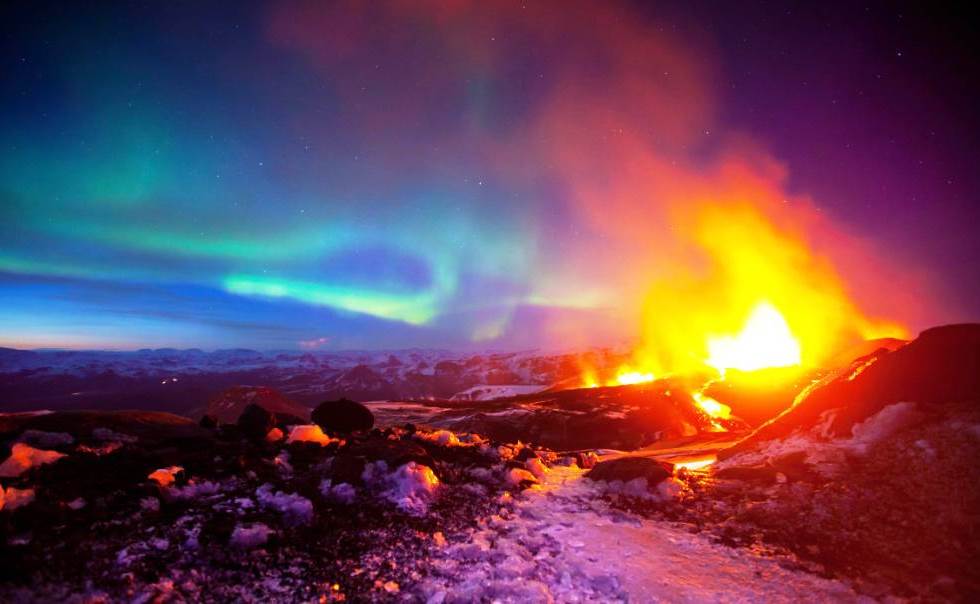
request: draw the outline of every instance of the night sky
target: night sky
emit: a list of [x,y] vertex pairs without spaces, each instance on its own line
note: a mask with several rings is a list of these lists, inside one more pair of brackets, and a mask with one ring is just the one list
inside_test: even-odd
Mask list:
[[570,347],[630,338],[650,284],[679,269],[698,270],[676,216],[687,202],[706,196],[745,200],[774,222],[804,232],[810,250],[833,267],[862,311],[918,328],[980,318],[977,83],[975,27],[962,13],[927,14],[893,3],[767,3],[480,2],[448,1],[308,3],[197,2],[83,3],[6,2],[0,12],[0,346],[87,348],[195,347],[218,348]]

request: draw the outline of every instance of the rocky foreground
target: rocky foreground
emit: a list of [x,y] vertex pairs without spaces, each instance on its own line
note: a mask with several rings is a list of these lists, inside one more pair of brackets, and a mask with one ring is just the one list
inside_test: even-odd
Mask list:
[[[881,350],[824,376],[801,393],[791,407],[768,422],[734,420],[722,433],[669,384],[612,392],[501,400],[479,410],[370,406],[339,400],[319,406],[308,418],[246,405],[234,423],[208,415],[200,422],[155,412],[65,412],[1,415],[0,600],[5,601],[490,601],[767,601],[899,599],[973,602],[980,594],[978,511],[980,507],[980,326],[953,326],[925,332],[919,339],[894,351]],[[385,421],[406,412],[431,420],[426,426]]]

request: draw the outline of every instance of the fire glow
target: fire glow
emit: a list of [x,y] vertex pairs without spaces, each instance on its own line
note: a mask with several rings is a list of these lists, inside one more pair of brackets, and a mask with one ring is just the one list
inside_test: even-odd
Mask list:
[[729,336],[709,339],[707,345],[709,355],[706,364],[718,370],[722,377],[727,369],[738,369],[744,371],[751,371],[773,367],[787,367],[801,364],[800,344],[791,331],[784,317],[774,306],[766,302],[760,302],[755,308],[741,331],[733,337]]
[[[640,316],[639,342],[627,361],[601,379],[603,372],[592,366],[582,373],[583,386],[636,384],[670,376],[705,376],[706,380],[725,379],[727,371],[753,372],[771,368],[820,368],[837,352],[868,338],[906,336],[903,326],[871,318],[863,311],[832,259],[819,253],[808,235],[808,220],[774,210],[766,203],[717,202],[693,203],[677,210],[676,223],[688,242],[677,250],[678,261],[665,273],[661,272],[651,280]],[[705,413],[716,419],[727,419],[727,407],[703,396],[695,401]]]

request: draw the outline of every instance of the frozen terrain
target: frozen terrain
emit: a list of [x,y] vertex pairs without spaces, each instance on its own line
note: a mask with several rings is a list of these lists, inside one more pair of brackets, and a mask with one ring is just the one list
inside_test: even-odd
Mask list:
[[428,601],[464,602],[479,601],[542,602],[608,601],[733,602],[797,602],[803,600],[857,601],[857,595],[844,584],[780,566],[778,560],[757,556],[749,551],[726,547],[662,521],[653,521],[611,508],[603,499],[603,486],[583,478],[583,470],[571,466],[552,468],[542,473],[540,484],[525,491],[469,535],[468,540],[442,548],[433,562],[434,572],[421,588]]

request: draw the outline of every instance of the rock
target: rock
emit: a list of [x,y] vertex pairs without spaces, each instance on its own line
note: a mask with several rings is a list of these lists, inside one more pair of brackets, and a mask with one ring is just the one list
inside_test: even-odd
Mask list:
[[218,426],[218,422],[217,418],[213,415],[206,414],[200,418],[199,425],[203,428],[209,430],[215,430]]
[[333,461],[330,467],[330,473],[333,483],[346,483],[354,485],[363,485],[363,474],[366,464],[364,458],[352,455],[338,455]]
[[292,416],[303,418],[309,417],[309,409],[294,402],[276,390],[265,386],[235,386],[224,391],[209,402],[204,414],[213,416],[221,423],[234,424],[247,407],[253,404],[258,405],[277,415]]
[[343,450],[343,454],[360,456],[368,461],[385,461],[390,468],[394,468],[413,460],[419,464],[429,466],[433,465],[433,460],[427,451],[419,444],[409,440],[389,440],[381,438],[371,439],[352,443]]
[[586,474],[587,478],[598,481],[620,481],[627,482],[639,478],[645,478],[649,487],[658,484],[672,475],[672,470],[667,465],[653,459],[641,457],[625,457],[598,463]]
[[16,414],[0,415],[0,438],[13,438],[22,431],[31,429],[47,432],[65,432],[80,440],[91,437],[98,439],[102,428],[125,434],[149,446],[163,442],[174,443],[211,439],[211,434],[197,425],[190,419],[169,413],[150,411],[58,411],[44,414]]
[[328,401],[319,405],[312,413],[312,420],[326,432],[345,433],[370,430],[374,424],[374,417],[372,412],[365,406],[360,403],[346,399],[342,399],[335,401]]
[[276,426],[288,433],[288,428],[292,426],[308,424],[309,421],[299,416],[281,412],[276,412]]
[[255,404],[249,404],[238,418],[237,425],[242,435],[248,439],[256,441],[264,439],[269,432],[276,426],[276,416],[271,412],[262,406]]
[[763,466],[733,466],[720,469],[715,472],[714,476],[719,479],[725,479],[745,481],[754,481],[758,482],[771,483],[776,481],[777,471],[771,467]]
[[[608,448],[625,450],[641,448],[659,440],[686,437],[715,430],[713,423],[697,406],[682,384],[663,379],[645,384],[552,392],[524,396],[519,403],[507,400],[481,402],[467,408],[459,407],[451,412],[454,416],[453,427],[454,431],[477,433],[492,440],[504,442],[532,442],[536,445],[557,450],[574,450]],[[732,431],[745,427],[739,421],[737,425],[726,426]]]
[[598,457],[594,451],[587,451],[585,452],[579,452],[575,454],[575,461],[578,466],[583,469],[592,469],[598,462]]
[[49,449],[61,446],[67,446],[74,443],[74,437],[67,433],[63,432],[49,432],[31,429],[28,429],[23,432],[17,440],[19,442],[27,444],[37,448]]
[[419,444],[408,440],[392,441],[384,439],[369,439],[361,442],[353,442],[343,448],[333,461],[331,467],[331,476],[334,484],[347,483],[358,485],[363,483],[362,475],[367,464],[382,461],[392,470],[405,464],[411,462],[426,466],[433,466],[432,456]]
[[516,460],[521,461],[526,461],[530,459],[538,457],[537,453],[532,448],[528,447],[524,447],[519,451],[515,457]]

